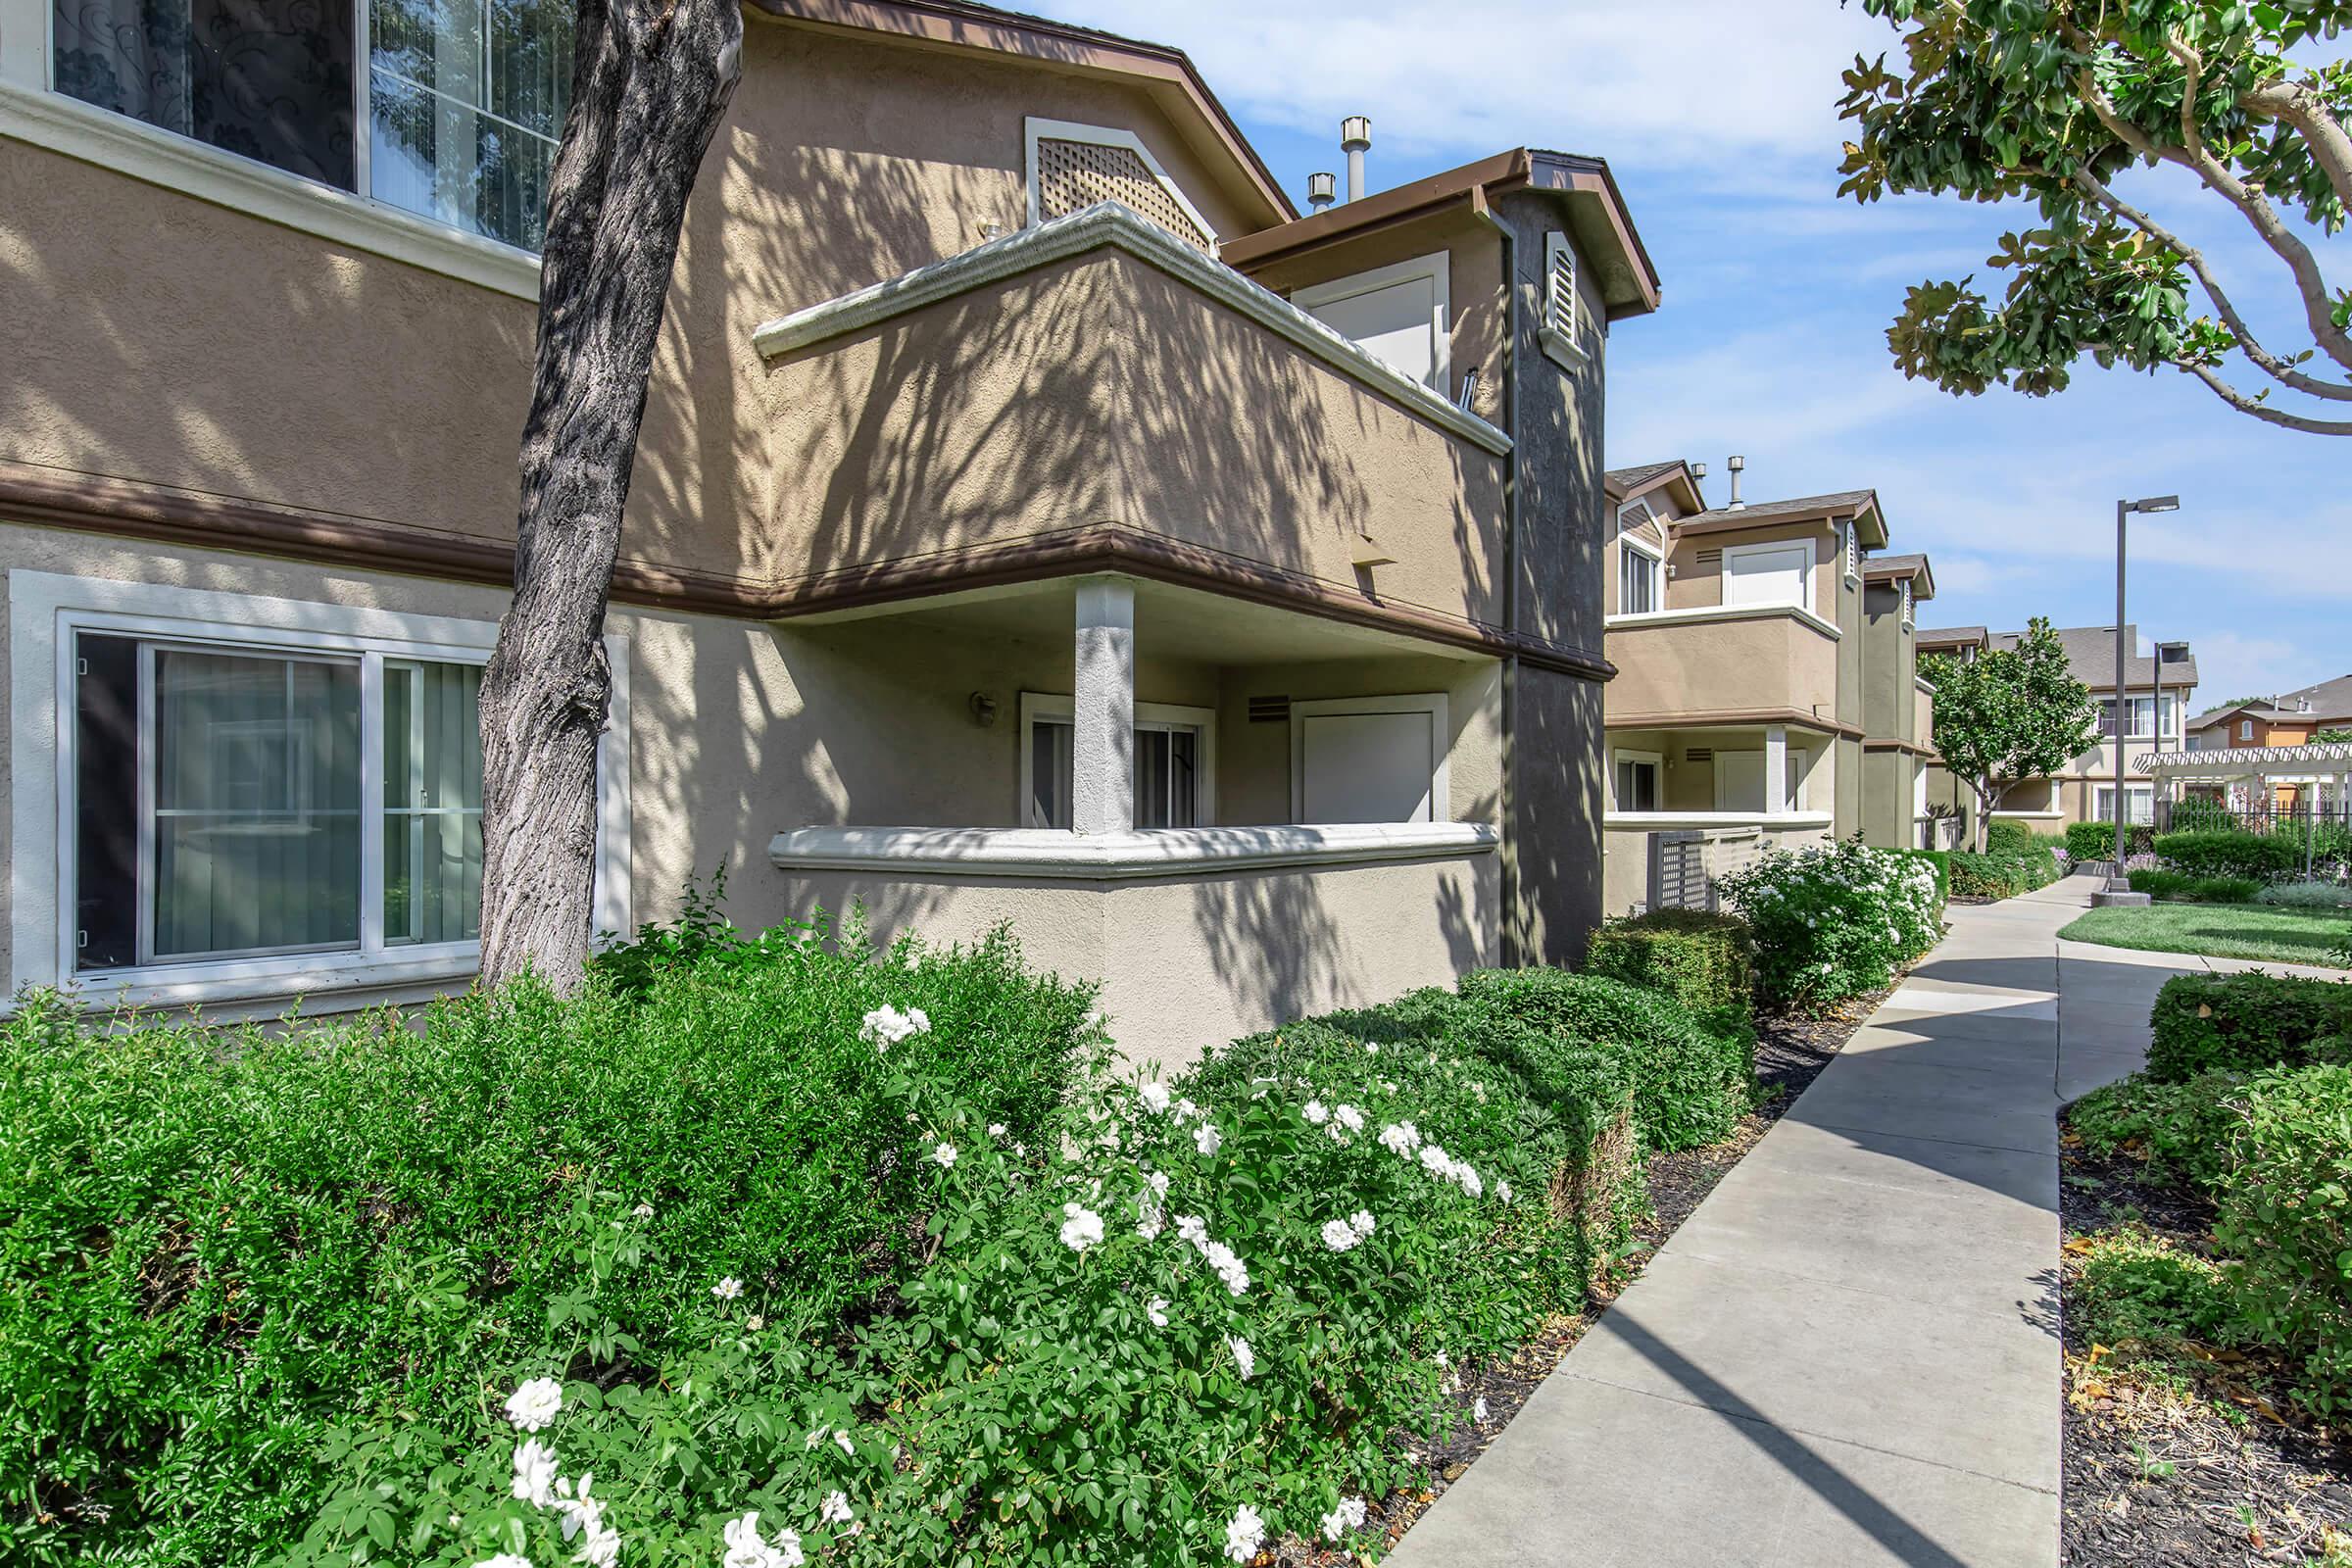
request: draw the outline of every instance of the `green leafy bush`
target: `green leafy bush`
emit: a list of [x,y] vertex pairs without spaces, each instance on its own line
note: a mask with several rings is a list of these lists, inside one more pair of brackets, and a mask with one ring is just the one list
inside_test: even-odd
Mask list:
[[2029,826],[2013,820],[1996,818],[1987,824],[1985,835],[1985,854],[2028,854],[2038,853],[2040,840]]
[[[1329,1020],[1244,1042],[1172,1089],[1088,1078],[1050,1136],[1056,1156],[1024,1155],[972,1108],[908,1072],[889,1072],[885,1086],[923,1262],[899,1284],[897,1310],[812,1340],[778,1331],[798,1302],[765,1277],[686,1279],[710,1303],[704,1338],[662,1359],[634,1357],[616,1384],[552,1357],[514,1362],[513,1374],[562,1379],[561,1405],[541,1433],[566,1476],[593,1470],[602,1529],[623,1538],[622,1561],[712,1561],[760,1544],[849,1563],[1196,1563],[1248,1558],[1280,1534],[1368,1546],[1361,1500],[1424,1477],[1389,1441],[1397,1429],[1442,1435],[1464,1420],[1455,1365],[1502,1352],[1583,1295],[1546,1190],[1564,1145],[1558,1123],[1495,1063],[1444,1046],[1445,1004],[1423,996],[1417,1016],[1350,1015],[1389,1040],[1361,1039]],[[344,1563],[390,1539],[402,1560],[454,1567],[509,1550],[545,1564],[572,1560],[562,1482],[543,1507],[514,1487],[515,1439],[498,1410],[504,1382],[483,1398],[351,1431],[340,1452],[341,1491],[306,1543],[307,1561]],[[573,1239],[631,1235],[624,1209],[587,1215]]]
[[1672,1151],[1696,1147],[1725,1139],[1753,1102],[1752,1032],[1714,1033],[1669,997],[1603,977],[1534,968],[1473,971],[1461,980],[1464,1038],[1485,1056],[1512,1067],[1568,1125],[1579,1147],[1605,1136],[1629,1086],[1638,1137],[1643,1149]]
[[2217,1197],[2216,1242],[2229,1255],[2241,1317],[2264,1342],[2283,1348],[2298,1361],[2297,1397],[2325,1417],[2352,1404],[2352,1070],[2338,1064],[2269,1070],[2256,1076],[2245,1089],[2243,1115]]
[[2132,1345],[2162,1352],[2189,1342],[2223,1346],[2244,1338],[2230,1283],[2221,1267],[2136,1225],[2085,1237],[2075,1256],[2078,1271],[2068,1312],[2082,1314],[2082,1331],[2093,1342],[2119,1347]]
[[2127,880],[2131,890],[2161,900],[2181,898],[2194,879],[2183,873],[2157,867],[2141,867],[2128,871]]
[[[959,952],[830,946],[803,931],[778,940],[760,967],[666,968],[630,1001],[601,981],[570,1003],[525,984],[418,1010],[271,1033],[172,1027],[116,1034],[51,997],[31,997],[0,1032],[0,1475],[11,1479],[0,1555],[37,1563],[117,1559],[156,1565],[245,1563],[289,1539],[324,1495],[319,1442],[332,1426],[475,1406],[486,1379],[517,1365],[564,1370],[576,1343],[596,1342],[604,1364],[659,1364],[710,1333],[710,1280],[723,1273],[764,1282],[778,1323],[798,1332],[886,1299],[916,1265],[923,1188],[904,1159],[904,1108],[883,1090],[865,1016],[888,1004],[904,1009],[892,1060],[1042,1148],[1090,1031],[1091,991],[1029,974],[1004,936]],[[602,1294],[585,1297],[577,1208],[609,1208],[651,1207]]]
[[1952,852],[1948,858],[1949,888],[1953,895],[1976,898],[2004,899],[2032,892],[2058,879],[2061,873],[2053,849],[2053,843],[2026,834],[2027,848],[1984,852]]
[[2177,1083],[2215,1070],[2248,1071],[2323,1058],[2328,1043],[2352,1033],[2352,983],[2269,975],[2257,971],[2226,975],[2181,975],[2166,981],[2152,1009],[2148,1073],[2158,1080]]
[[2081,821],[2068,824],[2064,833],[2065,844],[2072,858],[2078,861],[2090,860],[2111,860],[2115,858],[2115,823],[2100,821]]
[[2298,841],[2284,834],[2261,834],[2229,830],[2191,830],[2159,835],[2154,841],[2154,852],[2173,869],[2196,878],[2226,877],[2249,879],[2261,885],[2285,879],[2301,869],[2302,850]]
[[2139,1072],[2086,1094],[2068,1108],[2068,1125],[2088,1152],[2101,1157],[2122,1153],[2143,1159],[2152,1178],[2177,1180],[2207,1190],[2217,1183],[2227,1166],[2230,1139],[2239,1120],[2238,1102],[2247,1078],[2243,1072],[2214,1070],[2172,1083]]
[[2253,902],[2262,889],[2259,883],[2244,878],[2192,876],[2159,868],[2139,868],[2128,872],[2128,881],[2132,891],[2147,894],[2157,899],[2215,904],[2240,904]]
[[1607,921],[1591,938],[1584,967],[1587,972],[1666,994],[1702,1020],[1744,1020],[1751,1011],[1753,938],[1746,922],[1734,915],[1671,907],[1634,917]]
[[1950,852],[1937,850],[1896,849],[1893,853],[1921,860],[1933,867],[1936,877],[1936,893],[1939,905],[1948,900],[1950,893]]
[[2314,880],[2279,884],[2264,888],[2257,893],[2255,902],[2286,907],[2324,910],[2352,908],[2352,884],[2330,881]]
[[[1818,1006],[1891,985],[1898,968],[1926,953],[1942,936],[1933,868],[1920,859],[1846,840],[1795,850],[1769,850],[1744,869],[1719,880],[1720,889],[1748,921],[1757,939],[1757,982],[1764,997],[1787,1006]],[[1955,876],[1962,858],[1953,856]]]

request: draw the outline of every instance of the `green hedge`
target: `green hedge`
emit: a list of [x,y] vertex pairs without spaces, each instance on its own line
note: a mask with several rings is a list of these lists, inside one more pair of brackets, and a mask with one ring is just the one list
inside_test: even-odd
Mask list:
[[2154,841],[2154,852],[2173,869],[2193,878],[2243,878],[2261,884],[2286,879],[2301,870],[2304,850],[2299,840],[2286,834],[2261,834],[2224,830],[2195,830],[2159,835]]
[[1607,978],[1549,969],[1474,970],[1461,981],[1466,1036],[1482,1053],[1514,1068],[1575,1127],[1596,1136],[1603,1119],[1614,1113],[1618,1083],[1630,1083],[1638,1136],[1645,1149],[1673,1151],[1713,1143],[1728,1137],[1753,1101],[1752,1033],[1712,1031],[1666,996]]
[[2237,1313],[2265,1341],[2297,1360],[2296,1397],[2327,1418],[2352,1405],[2352,1070],[2339,1064],[2264,1071],[2247,1086],[2231,1147],[2231,1163],[2218,1185],[2215,1241],[2233,1260],[2227,1270],[2235,1288]]
[[36,995],[0,1032],[0,1558],[208,1565],[251,1562],[289,1542],[328,1485],[319,1445],[334,1424],[470,1406],[510,1367],[565,1360],[581,1268],[568,1214],[599,1193],[652,1205],[645,1232],[672,1268],[627,1267],[598,1312],[647,1365],[706,1329],[716,1275],[769,1281],[794,1332],[887,1298],[914,1264],[904,1114],[883,1093],[862,1017],[886,1004],[926,1009],[934,1027],[894,1046],[891,1060],[979,1106],[1017,1140],[1048,1137],[1087,1030],[1093,993],[1028,973],[1004,936],[967,951],[872,953],[793,937],[753,977],[683,967],[652,978],[634,1003],[600,982],[569,1003],[526,984],[416,1011],[278,1032],[165,1027],[119,1035]]
[[1925,861],[1934,869],[1936,881],[1936,892],[1939,903],[1948,901],[1951,891],[1951,852],[1935,850],[1898,849],[1894,853]]
[[1946,864],[1950,891],[1955,896],[1995,899],[2006,899],[2034,891],[2059,879],[2055,859],[2045,845],[2024,851],[1972,852],[1950,851]]
[[1666,994],[1701,1019],[1746,1020],[1752,1007],[1754,939],[1746,922],[1732,914],[1669,907],[1633,917],[1608,921],[1594,933],[1589,945],[1584,971]]
[[2111,822],[2082,821],[2068,824],[2064,834],[2066,846],[2072,858],[2076,860],[2111,860],[2115,858],[2115,825]]
[[2159,1081],[2180,1082],[2212,1071],[2248,1071],[2334,1058],[2352,1030],[2352,983],[2250,973],[2178,976],[2165,983],[2152,1009],[2148,1073]]
[[2029,854],[2040,852],[2042,842],[2032,829],[2021,823],[2006,819],[1994,819],[1987,824],[1985,836],[1986,854]]
[[2197,876],[2157,868],[2141,868],[2127,873],[2132,891],[2147,894],[2156,899],[2217,904],[2241,904],[2253,902],[2262,889],[2262,884],[2250,879],[2221,876]]

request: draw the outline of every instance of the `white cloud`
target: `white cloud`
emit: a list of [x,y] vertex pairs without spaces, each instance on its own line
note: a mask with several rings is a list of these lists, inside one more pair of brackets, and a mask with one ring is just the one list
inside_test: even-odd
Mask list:
[[1722,170],[1728,161],[1759,154],[1835,166],[1839,144],[1834,104],[1842,90],[1837,74],[1859,52],[1878,53],[1893,44],[1893,30],[1851,8],[1810,0],[1663,0],[1645,6],[1552,0],[1351,0],[1274,4],[1201,0],[1171,8],[1161,0],[1052,0],[1055,17],[1184,47],[1230,108],[1246,119],[1335,135],[1339,118],[1359,112],[1374,118],[1374,159],[1390,144],[1402,153],[1444,149],[1471,155],[1525,143]]
[[2310,646],[2286,639],[2244,635],[2230,629],[2191,629],[2191,640],[2200,678],[2195,701],[2207,708],[2239,696],[2277,694],[2352,671],[2352,659],[2342,647]]

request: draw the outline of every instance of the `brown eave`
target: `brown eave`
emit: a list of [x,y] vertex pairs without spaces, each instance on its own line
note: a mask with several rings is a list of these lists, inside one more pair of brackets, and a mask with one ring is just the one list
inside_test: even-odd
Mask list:
[[1220,244],[1220,259],[1246,272],[1287,258],[1458,206],[1473,209],[1502,194],[1522,188],[1562,196],[1581,219],[1577,235],[1597,265],[1610,319],[1655,311],[1661,298],[1657,273],[1629,217],[1613,177],[1603,161],[1518,147]]
[[888,35],[935,49],[987,51],[1022,57],[1089,74],[1140,78],[1163,101],[1172,97],[1189,113],[1170,116],[1185,133],[1188,120],[1205,133],[1203,140],[1232,163],[1262,207],[1264,220],[1278,224],[1296,217],[1295,206],[1183,50],[963,0],[746,0],[754,9],[788,23]]
[[1740,509],[1720,508],[1677,520],[1674,525],[1678,535],[1704,533],[1854,517],[1864,546],[1881,549],[1886,542],[1886,526],[1874,490],[1858,490],[1822,496],[1752,503]]

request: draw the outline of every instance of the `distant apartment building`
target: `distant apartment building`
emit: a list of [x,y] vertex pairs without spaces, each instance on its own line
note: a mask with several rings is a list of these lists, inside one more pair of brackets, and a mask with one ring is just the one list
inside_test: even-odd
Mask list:
[[[2007,790],[1991,815],[2053,833],[2076,821],[2114,821],[2120,807],[2129,821],[2145,823],[2153,820],[2155,792],[2151,780],[2132,774],[2128,762],[2144,751],[2184,749],[2188,702],[2198,679],[2195,660],[2187,642],[2142,643],[2136,623],[2124,626],[2124,734],[2117,741],[2116,629],[2112,626],[2056,629],[2074,677],[2085,684],[2099,707],[2099,741],[2055,774],[2024,780]],[[1916,639],[1919,656],[1941,654],[1965,661],[1986,651],[2016,647],[2023,633],[1990,631],[1983,625],[1920,630]],[[1926,786],[1929,809],[1936,813],[1955,812],[1964,829],[1973,824],[1974,796],[1939,766],[1931,769]]]
[[1916,604],[1935,592],[1925,557],[1869,557],[1889,538],[1877,493],[1866,489],[1788,500],[1742,502],[1735,460],[1732,500],[1709,508],[1702,493],[1703,468],[1679,460],[1606,473],[1615,530],[1607,586],[1606,655],[1619,672],[1604,690],[1607,748],[1603,905],[1612,914],[1670,905],[1706,906],[1717,879],[1769,847],[1856,835],[1885,846],[1917,845],[1924,828],[1920,777],[1932,751],[1930,695],[1918,681],[1912,645]]

